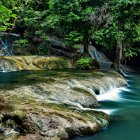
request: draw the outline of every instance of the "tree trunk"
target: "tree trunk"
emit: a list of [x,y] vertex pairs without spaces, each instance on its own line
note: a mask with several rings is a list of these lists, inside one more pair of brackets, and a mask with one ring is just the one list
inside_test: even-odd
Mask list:
[[115,62],[115,66],[114,66],[116,71],[119,72],[121,71],[120,68],[122,57],[122,45],[123,47],[122,43],[122,39],[120,38],[118,38],[116,50],[116,57]]
[[[115,66],[115,70],[120,73],[122,74],[120,66],[121,64],[122,59],[123,47],[123,41],[121,36],[119,36],[117,41],[116,52]],[[118,22],[119,32],[124,32],[124,24],[125,20],[124,13],[124,7],[120,7],[120,17],[118,18]]]

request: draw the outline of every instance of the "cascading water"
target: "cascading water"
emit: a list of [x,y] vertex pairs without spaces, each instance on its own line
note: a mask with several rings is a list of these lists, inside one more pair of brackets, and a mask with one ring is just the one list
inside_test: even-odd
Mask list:
[[104,101],[106,100],[101,101],[102,105],[100,105],[104,108],[114,108],[119,110],[113,114],[111,118],[112,118],[111,122],[108,128],[104,131],[100,132],[97,134],[92,136],[80,137],[73,139],[74,140],[117,140],[125,140],[123,139],[132,140],[139,140],[140,124],[139,118],[140,118],[140,75],[140,71],[136,69],[135,71],[131,71],[124,75],[127,80],[129,86],[117,89],[120,91],[120,92],[118,100],[114,102],[115,101]]
[[103,101],[107,100],[116,101],[120,100],[120,94],[119,93],[121,92],[122,88],[118,88],[118,83],[116,83],[113,79],[109,78],[107,79],[106,77],[106,82],[100,89],[100,95],[97,96],[98,101]]
[[9,45],[7,40],[6,39],[4,40],[0,39],[1,43],[0,56],[5,56],[3,55],[9,56],[13,54],[12,51],[12,47],[10,46]]
[[101,67],[101,68],[106,69],[110,69],[112,64],[112,62],[101,52],[97,51],[97,50],[94,46],[90,45],[89,45],[88,49],[89,53],[93,59],[96,59],[99,63]]
[[[119,93],[123,90],[127,88],[122,87],[124,88],[120,87],[122,88],[116,88],[118,87],[118,83],[115,82],[114,79],[110,78],[106,78],[106,83],[104,83],[102,87],[99,90],[99,95],[96,95],[94,91],[94,90],[89,87],[84,86],[82,85],[77,81],[68,82],[68,83],[70,87],[70,88],[74,89],[78,89],[76,88],[84,90],[91,94],[98,102],[109,101],[107,100],[112,101],[117,101],[121,100],[121,95]],[[114,114],[112,113],[117,111],[117,109],[101,109],[103,108],[99,109],[85,108],[81,105],[81,104],[73,102],[68,102],[67,100],[67,103],[71,103],[69,104],[76,106],[81,109],[84,110],[102,111],[108,114]]]
[[18,37],[19,39],[19,35],[17,34],[12,33],[0,32],[0,57],[1,55],[0,62],[0,72],[7,72],[16,71],[18,70],[17,65],[11,60],[5,59],[4,60],[2,56],[9,56],[13,55],[12,48],[13,50],[13,41],[17,39]]
[[[111,69],[112,62],[101,52],[98,51],[94,46],[90,45],[89,44],[88,49],[89,53],[92,58],[97,60],[99,63],[101,68],[104,69]],[[84,52],[84,46],[80,44],[78,44],[76,45],[80,47],[77,49],[77,52],[82,53]]]
[[19,70],[17,66],[13,61],[5,59],[0,59],[0,72],[5,72],[18,71]]

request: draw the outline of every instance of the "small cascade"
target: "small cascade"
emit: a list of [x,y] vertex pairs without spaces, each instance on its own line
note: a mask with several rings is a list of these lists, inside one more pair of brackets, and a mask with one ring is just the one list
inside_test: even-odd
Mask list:
[[110,69],[112,64],[112,62],[101,52],[97,51],[97,50],[94,46],[90,45],[89,44],[88,50],[92,58],[97,60],[99,63],[101,67],[101,68],[106,69]]
[[[74,80],[68,83],[70,87],[70,88],[75,89],[80,89],[84,90],[92,95],[98,102],[109,101],[123,101],[121,97],[121,94],[120,94],[122,90],[127,90],[127,88],[123,87],[118,88],[119,84],[116,82],[115,82],[113,78],[106,78],[106,82],[102,82],[105,84],[102,84],[101,88],[99,90],[99,95],[96,95],[94,91],[94,89],[85,86],[80,84],[79,82]],[[81,109],[81,110],[85,110],[88,111],[88,110],[93,111],[102,111],[108,114],[112,114],[118,110],[116,109],[111,109],[105,108],[107,109],[99,108],[100,109],[86,108],[81,105],[81,104],[74,102],[66,101],[66,103],[77,107]]]
[[74,102],[72,102],[68,100],[67,99],[64,103],[63,101],[63,105],[65,102],[65,104],[77,107],[78,108],[81,110],[86,111],[92,111],[101,112],[99,111],[104,112],[108,114],[112,114],[112,113],[117,111],[117,109],[100,109],[86,108],[81,105],[81,104]]
[[97,96],[98,101],[104,101],[108,100],[113,101],[120,101],[121,99],[119,92],[120,94],[121,90],[120,88],[114,88],[116,89],[112,89],[103,94]]
[[5,59],[0,59],[0,72],[5,72],[18,71],[19,70],[17,66],[13,61]]
[[[79,89],[83,90],[91,94],[98,102],[106,101],[110,100],[108,101],[120,101],[122,100],[121,95],[121,93],[120,95],[121,91],[126,90],[128,89],[124,87],[117,88],[120,86],[118,81],[117,83],[114,78],[108,77],[107,77],[102,81],[100,81],[100,85],[99,87],[97,83],[97,87],[91,88],[93,87],[88,87],[82,84],[78,81],[74,80],[73,81],[69,81],[68,83],[71,89],[75,89],[73,90]],[[97,88],[99,91],[97,96],[96,92]],[[96,82],[99,83],[99,81],[94,81],[95,84]]]
[[107,92],[115,89],[119,86],[118,85],[114,80],[115,79],[109,78],[104,79],[106,80],[106,81],[102,87],[100,89],[100,93],[101,95],[107,93]]
[[1,42],[0,55],[1,56],[6,56],[4,55],[8,56],[13,55],[12,50],[12,48],[13,47],[9,46],[7,39],[3,40],[1,38],[0,42]]
[[[69,106],[73,108],[73,107],[80,110],[87,111],[96,111],[96,112],[100,111],[104,112],[108,114],[113,114],[117,112],[118,110],[119,109],[115,109],[111,108],[112,109],[106,108],[96,108],[88,106],[86,106],[81,102],[80,102],[77,100],[70,100],[72,99],[68,97],[70,96],[65,95],[65,90],[67,90],[67,92],[71,93],[71,90],[83,92],[87,95],[92,97],[96,100],[91,100],[95,102],[97,101],[100,102],[101,105],[103,101],[111,100],[112,101],[116,101],[121,99],[119,94],[122,89],[125,89],[123,88],[117,88],[118,85],[116,84],[115,83],[112,78],[107,78],[105,84],[102,84],[102,88],[99,89],[100,93],[99,95],[96,95],[93,89],[89,86],[89,87],[85,85],[82,84],[81,81],[75,80],[74,79],[72,80],[66,81],[67,85],[67,87],[63,87],[64,89],[59,92],[64,92],[64,97],[59,98],[54,92],[48,95],[44,94],[41,94],[40,96],[39,92],[44,93],[49,92],[45,89],[47,88],[48,90],[48,87],[43,86],[42,88],[38,88],[41,90],[39,91],[33,87],[32,86],[28,88],[27,87],[23,88],[23,91],[25,91],[25,94],[29,96],[33,96],[33,97],[37,98],[38,101],[46,101],[49,103],[60,104],[64,104]],[[35,92],[36,91],[38,92]],[[82,94],[81,95],[82,97]]]
[[100,89],[100,93],[97,97],[97,100],[100,101],[104,101],[108,100],[115,101],[121,100],[120,96],[119,92],[120,93],[122,89],[120,88],[118,88],[118,83],[116,83],[113,79],[109,78],[108,79],[107,77],[106,82]]
[[94,98],[96,101],[97,99],[97,97],[94,91],[91,89],[85,86],[81,85],[78,81],[74,80],[70,82],[70,80],[68,83],[71,89],[80,89],[91,94]]
[[13,43],[14,41],[19,39],[20,35],[18,34],[11,33],[7,32],[0,32],[0,56],[6,56],[4,55],[8,56],[13,55]]
[[0,59],[0,72],[6,72],[17,71],[19,70],[18,67],[14,61],[6,59],[3,59],[3,56],[9,56],[13,55],[13,41],[18,39],[19,37],[19,35],[12,33],[0,32],[0,56],[2,56]]

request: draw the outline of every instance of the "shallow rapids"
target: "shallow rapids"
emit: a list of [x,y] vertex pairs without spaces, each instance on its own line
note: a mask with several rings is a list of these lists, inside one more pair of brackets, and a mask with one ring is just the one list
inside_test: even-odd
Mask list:
[[80,137],[73,139],[76,140],[121,140],[125,140],[123,139],[130,140],[139,140],[140,124],[140,120],[139,122],[140,116],[140,73],[139,71],[135,71],[135,72],[126,73],[125,76],[126,80],[127,78],[128,86],[126,87],[120,88],[113,90],[110,91],[106,94],[100,95],[98,96],[98,100],[100,100],[102,110],[103,109],[116,109],[116,111],[114,112],[112,112],[112,118],[109,127],[100,132],[95,135],[91,136]]

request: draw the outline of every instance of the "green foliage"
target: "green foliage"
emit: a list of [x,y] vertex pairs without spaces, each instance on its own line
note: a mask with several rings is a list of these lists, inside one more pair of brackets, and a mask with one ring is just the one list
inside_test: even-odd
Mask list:
[[12,20],[16,17],[16,14],[13,14],[12,10],[5,7],[2,3],[1,1],[0,3],[0,31],[5,31],[9,29],[10,30],[12,28],[13,24],[11,21]]
[[69,45],[73,45],[76,43],[82,43],[83,41],[84,32],[85,28],[84,28],[85,26],[88,31],[90,28],[89,22],[87,16],[87,15],[91,13],[93,10],[92,6],[86,6],[90,1],[91,0],[78,1],[80,0],[73,1],[69,1],[61,0],[63,1],[57,0],[49,0],[43,1],[45,0],[36,1],[30,0],[26,6],[24,5],[20,6],[18,10],[16,10],[19,15],[19,17],[16,23],[16,26],[23,29],[23,33],[24,37],[29,38],[35,38],[37,37],[42,39],[42,41],[46,42],[47,40],[46,36],[56,36],[64,40],[65,43]]
[[76,44],[72,47],[76,50],[80,49],[81,45],[80,47],[78,44]]
[[44,55],[48,54],[48,47],[46,45],[42,44],[40,44],[37,48],[39,56],[40,55]]
[[86,69],[95,68],[93,69],[98,68],[99,68],[99,63],[95,60],[91,59],[93,58],[87,57],[81,57],[81,58],[77,60],[76,64],[78,68],[82,69]]
[[14,49],[16,54],[21,55],[26,55],[30,54],[29,51],[29,47],[30,45],[27,39],[22,39],[14,41]]
[[72,31],[66,36],[65,40],[66,38],[66,41],[70,42],[69,43],[73,45],[74,44],[76,44],[82,41],[83,39],[82,35],[76,31]]
[[140,42],[140,22],[137,26],[136,24],[134,28],[135,32],[135,35],[134,42]]
[[6,122],[6,124],[8,127],[12,127],[11,128],[16,126],[16,124],[14,120],[10,119],[9,118]]
[[134,56],[137,56],[137,53],[140,52],[140,49],[135,48],[137,49],[133,48],[129,48],[125,47],[124,49],[124,53],[126,58],[130,58]]
[[[118,38],[121,38],[123,42],[123,59],[126,59],[137,55],[137,54],[140,50],[139,46],[137,45],[140,40],[140,23],[138,19],[140,18],[140,12],[139,5],[140,7],[140,2],[136,0],[114,0],[110,0],[112,1],[108,1],[109,7],[110,5],[110,10],[108,11],[109,15],[110,13],[111,19],[107,25],[105,26],[103,26],[94,32],[90,33],[92,34],[92,39],[94,39],[96,43],[97,44],[102,46],[110,51],[110,53],[114,53],[110,50],[115,50],[117,43]],[[122,22],[122,25],[120,25],[120,22]]]
[[29,45],[29,43],[27,39],[22,39],[14,41],[14,46],[17,47],[28,47]]
[[[71,1],[61,0],[16,0],[12,0],[4,1],[6,0],[1,0],[0,5],[0,11],[1,15],[0,20],[0,31],[11,30],[13,25],[17,26],[15,28],[16,32],[21,33],[21,40],[15,42],[15,48],[20,49],[16,52],[19,52],[19,54],[23,54],[23,50],[27,52],[24,54],[28,54],[28,48],[32,46],[32,43],[38,46],[37,50],[39,55],[43,55],[48,54],[49,47],[48,46],[48,36],[57,37],[64,41],[66,46],[77,47],[75,44],[84,44],[84,46],[88,45],[90,41],[96,46],[102,47],[106,50],[109,50],[109,54],[113,56],[117,43],[118,38],[121,38],[123,43],[123,60],[136,55],[140,52],[139,44],[140,40],[140,0],[93,0],[75,0]],[[105,5],[109,6],[106,9]],[[39,40],[38,42],[34,40]],[[119,23],[122,22],[122,25]],[[24,40],[26,37],[26,41]]]
[[76,63],[79,68],[84,69],[90,69],[91,68],[92,60],[91,58],[87,57],[83,57],[79,59],[79,61],[78,59]]

